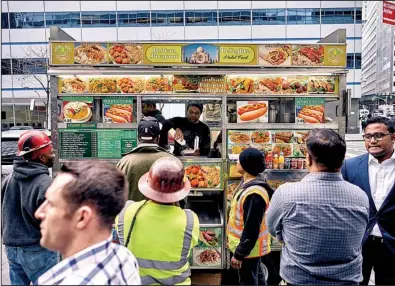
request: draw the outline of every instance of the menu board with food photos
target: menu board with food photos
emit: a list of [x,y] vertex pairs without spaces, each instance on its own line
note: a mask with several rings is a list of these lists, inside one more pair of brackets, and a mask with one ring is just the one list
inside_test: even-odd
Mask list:
[[256,148],[266,154],[270,152],[277,153],[283,152],[284,157],[305,157],[307,152],[306,144],[306,140],[310,130],[234,130],[228,130],[228,141],[227,139],[228,158],[232,160],[237,160],[241,152],[250,147]]
[[295,105],[296,113],[295,111],[296,119],[296,123],[324,123],[325,103],[325,98],[305,98],[299,97],[295,99]]
[[124,66],[131,65],[192,65],[215,66],[223,65],[228,66],[253,66],[276,67],[323,67],[327,66],[340,67],[346,67],[346,44],[340,44],[329,45],[317,44],[280,44],[276,43],[263,45],[255,44],[241,44],[181,43],[122,43],[104,42],[100,43],[78,42],[51,42],[51,65],[120,65]]
[[199,232],[199,236],[198,245],[192,249],[192,253],[191,262],[191,266],[197,267],[212,268],[221,268],[222,264],[222,228],[206,227],[201,227]]
[[307,96],[313,94],[338,94],[338,78],[334,76],[317,76],[295,75],[291,76],[277,75],[264,76],[260,75],[248,75],[238,74],[236,75],[220,75],[216,76],[206,75],[152,75],[130,76],[74,76],[60,77],[58,85],[59,93],[68,94],[109,94],[113,93],[128,94],[153,93],[208,93],[215,94],[217,93],[233,95],[241,94],[246,95],[250,94],[269,95],[290,95]]

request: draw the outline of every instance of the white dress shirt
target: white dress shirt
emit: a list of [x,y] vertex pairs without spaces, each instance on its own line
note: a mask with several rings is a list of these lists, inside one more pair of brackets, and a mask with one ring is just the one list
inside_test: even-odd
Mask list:
[[[369,174],[369,179],[372,196],[377,210],[378,211],[392,188],[395,182],[395,152],[393,152],[392,157],[384,161],[380,164],[373,156],[369,154],[368,170]],[[382,237],[381,231],[376,223],[370,235],[378,236]]]

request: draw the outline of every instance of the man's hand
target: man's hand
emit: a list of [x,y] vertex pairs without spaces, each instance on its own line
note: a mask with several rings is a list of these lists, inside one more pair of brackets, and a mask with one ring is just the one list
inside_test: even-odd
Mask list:
[[231,262],[231,267],[235,269],[240,269],[242,264],[242,261],[237,260],[235,257],[232,257]]
[[193,154],[193,156],[200,156],[200,150],[199,149],[195,150],[195,152]]
[[181,142],[184,138],[183,134],[181,129],[177,128],[176,127],[176,132],[174,136],[175,141],[176,140],[180,140]]

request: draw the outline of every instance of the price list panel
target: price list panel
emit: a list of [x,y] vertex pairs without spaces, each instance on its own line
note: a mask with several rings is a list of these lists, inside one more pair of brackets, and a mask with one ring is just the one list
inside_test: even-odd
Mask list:
[[87,130],[65,129],[59,129],[59,155],[61,159],[82,158],[93,158],[97,157],[97,134],[96,130]]
[[129,152],[137,146],[137,131],[134,129],[119,130],[121,129],[86,129],[67,128],[63,129],[59,129],[59,155],[60,159],[64,159],[71,160],[69,159],[90,158],[113,159],[119,159],[123,156],[121,155]]
[[137,133],[135,129],[124,130],[114,129],[101,129],[97,130],[98,146],[97,150],[98,150],[97,154],[98,158],[121,158],[123,154],[130,152],[133,148],[137,146]]

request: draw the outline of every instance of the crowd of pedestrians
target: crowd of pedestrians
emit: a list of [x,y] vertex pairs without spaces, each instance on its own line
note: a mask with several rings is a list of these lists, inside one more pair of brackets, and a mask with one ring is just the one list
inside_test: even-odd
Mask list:
[[[178,158],[158,146],[161,131],[158,120],[152,117],[144,117],[139,124],[138,131],[140,145],[121,159],[117,166],[98,161],[81,161],[64,163],[54,180],[48,175],[55,158],[51,140],[41,131],[28,131],[21,135],[18,144],[19,154],[25,160],[14,163],[14,172],[2,182],[2,235],[10,270],[11,285],[50,285],[54,284],[71,285],[87,284],[94,285],[137,285],[142,284],[191,285],[190,258],[199,238],[199,218],[188,207],[186,200],[192,186],[184,176],[184,166]],[[300,182],[286,183],[273,191],[264,178],[265,162],[264,154],[255,148],[249,148],[240,153],[236,171],[242,174],[242,179],[233,196],[227,215],[226,243],[231,255],[230,269],[223,272],[223,284],[266,285],[267,270],[264,266],[271,252],[271,236],[282,243],[280,269],[281,285],[354,284],[367,285],[373,268],[377,285],[395,285],[395,127],[392,121],[382,116],[367,119],[363,136],[368,153],[345,161],[346,143],[338,133],[330,129],[313,129],[306,140],[306,163],[309,173]],[[113,243],[112,230],[114,226],[118,235],[120,244]]]

